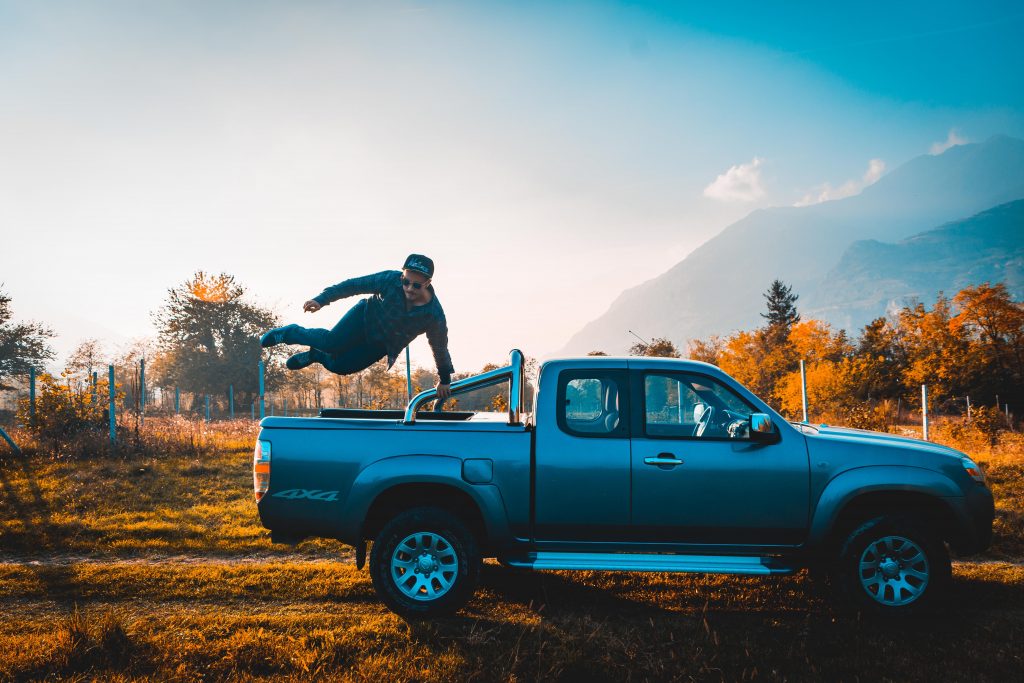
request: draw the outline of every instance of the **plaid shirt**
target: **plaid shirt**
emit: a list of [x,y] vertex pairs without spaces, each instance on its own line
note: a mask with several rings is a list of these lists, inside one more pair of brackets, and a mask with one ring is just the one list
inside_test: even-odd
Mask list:
[[407,345],[419,335],[425,333],[432,351],[441,383],[449,384],[454,371],[448,349],[448,334],[445,315],[432,286],[427,286],[432,296],[429,303],[407,309],[406,300],[401,282],[402,275],[400,271],[390,270],[362,277],[352,278],[327,288],[313,299],[322,305],[358,294],[372,294],[367,299],[365,328],[368,341],[383,342],[387,351],[389,368],[394,364],[398,356]]

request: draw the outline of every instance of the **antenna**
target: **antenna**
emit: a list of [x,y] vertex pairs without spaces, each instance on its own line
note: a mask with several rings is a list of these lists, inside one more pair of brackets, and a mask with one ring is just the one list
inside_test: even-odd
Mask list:
[[646,346],[650,346],[651,344],[631,330],[627,330],[628,332],[639,340]]

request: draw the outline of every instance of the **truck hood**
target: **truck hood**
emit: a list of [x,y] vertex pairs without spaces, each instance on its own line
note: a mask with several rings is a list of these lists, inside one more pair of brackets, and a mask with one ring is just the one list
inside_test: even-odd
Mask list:
[[832,441],[849,442],[875,444],[882,446],[906,448],[921,452],[961,458],[966,456],[961,452],[949,447],[923,440],[890,434],[858,429],[822,425],[811,427],[818,432],[810,436]]

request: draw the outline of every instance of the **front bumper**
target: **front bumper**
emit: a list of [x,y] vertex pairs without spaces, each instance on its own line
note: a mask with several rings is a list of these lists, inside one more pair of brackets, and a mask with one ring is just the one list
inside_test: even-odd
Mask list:
[[959,504],[954,506],[956,513],[956,523],[949,541],[954,551],[959,555],[968,555],[983,552],[991,545],[994,514],[994,501],[991,491],[981,483],[965,493],[964,498],[958,500]]

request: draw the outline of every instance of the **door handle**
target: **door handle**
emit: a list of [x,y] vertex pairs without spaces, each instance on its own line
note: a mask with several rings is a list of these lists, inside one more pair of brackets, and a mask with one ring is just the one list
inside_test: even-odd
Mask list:
[[655,457],[644,457],[644,464],[657,466],[664,465],[680,465],[684,464],[684,460],[676,458],[672,453],[663,453]]

